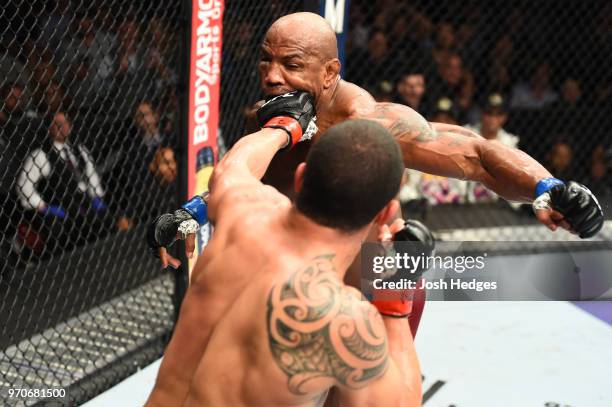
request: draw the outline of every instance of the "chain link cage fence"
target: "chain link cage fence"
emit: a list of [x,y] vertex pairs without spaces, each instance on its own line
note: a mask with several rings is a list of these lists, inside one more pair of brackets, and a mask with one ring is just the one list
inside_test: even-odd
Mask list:
[[143,243],[144,229],[153,217],[178,205],[177,173],[179,120],[178,85],[180,76],[181,3],[152,0],[148,2],[60,0],[55,1],[17,0],[0,4],[0,205],[0,405],[28,405],[55,400],[58,404],[75,405],[98,394],[160,356],[174,323],[174,281],[171,273],[163,273]]
[[[345,67],[345,78],[369,90],[377,100],[397,102],[410,106],[431,121],[465,125],[485,137],[525,151],[539,161],[557,178],[585,183],[598,195],[604,207],[608,206],[612,185],[612,140],[610,108],[612,104],[612,5],[608,2],[528,1],[443,1],[351,0]],[[552,234],[536,223],[529,207],[509,204],[477,183],[460,181],[409,171],[409,182],[402,192],[407,215],[421,217],[445,240],[535,240],[572,239],[568,233]],[[609,239],[611,235],[607,224],[599,239]]]

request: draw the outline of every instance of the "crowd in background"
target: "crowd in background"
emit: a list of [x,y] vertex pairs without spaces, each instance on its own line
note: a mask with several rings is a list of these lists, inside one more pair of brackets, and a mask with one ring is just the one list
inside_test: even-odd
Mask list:
[[[432,121],[466,125],[489,139],[497,139],[509,146],[522,149],[540,161],[558,178],[583,182],[600,194],[609,194],[612,187],[610,166],[612,87],[612,6],[608,3],[568,4],[562,1],[547,4],[519,2],[435,2],[415,1],[410,3],[394,0],[362,1],[356,0],[351,2],[344,77],[369,90],[377,100],[398,102],[410,106]],[[411,172],[406,198],[425,197],[431,204],[493,201],[496,197],[478,185]]]
[[178,56],[178,31],[160,9],[150,4],[111,2],[100,7],[63,0],[52,2],[15,2],[0,6],[0,184],[0,228],[3,232],[2,244],[18,254],[25,250],[37,257],[54,254],[103,237],[117,230],[127,230],[149,219],[175,198],[178,103],[176,92]]

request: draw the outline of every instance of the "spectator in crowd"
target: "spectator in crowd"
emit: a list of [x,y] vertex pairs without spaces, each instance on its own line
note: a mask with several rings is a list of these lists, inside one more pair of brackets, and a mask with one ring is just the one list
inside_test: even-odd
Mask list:
[[589,179],[589,170],[594,162],[592,158],[595,150],[600,142],[601,126],[601,121],[595,126],[591,118],[602,113],[594,108],[585,104],[582,95],[582,86],[578,79],[569,76],[562,80],[560,98],[545,110],[546,119],[545,123],[552,134],[563,135],[563,139],[573,149],[573,167],[576,172],[574,176],[580,179]]
[[174,152],[170,147],[160,147],[156,152],[154,158],[149,166],[149,171],[154,174],[157,181],[160,186],[168,186],[176,180],[177,172],[177,164],[175,159]]
[[0,102],[2,106],[0,113],[0,178],[4,187],[0,189],[13,190],[14,175],[17,171],[31,144],[38,144],[41,140],[36,133],[37,123],[31,121],[34,113],[25,109],[26,103],[24,93],[24,87],[18,82],[7,82],[0,89]]
[[423,13],[413,8],[410,13],[409,13],[411,17],[410,22],[410,30],[413,41],[421,47],[426,48],[431,48],[432,46],[430,38],[434,30],[434,25],[428,17]]
[[550,83],[551,70],[549,62],[542,62],[536,66],[531,75],[528,83],[523,82],[519,83],[513,87],[512,92],[511,107],[514,109],[541,109],[549,105],[558,99],[557,93],[552,89]]
[[106,234],[112,226],[114,222],[103,200],[104,192],[100,178],[96,172],[95,166],[88,150],[80,144],[69,141],[72,136],[72,124],[65,113],[59,112],[53,115],[48,129],[49,137],[42,147],[35,150],[27,156],[18,175],[16,191],[23,209],[32,213],[31,219],[35,229],[42,235],[48,250],[52,253],[70,248],[74,243],[78,245]]
[[[157,149],[152,160],[148,165],[147,170],[131,174],[138,177],[138,181],[124,186],[122,193],[128,198],[121,201],[130,201],[121,211],[122,215],[118,221],[118,227],[122,230],[132,229],[136,225],[146,223],[161,213],[174,207],[173,199],[176,195],[177,164],[175,159],[174,152],[171,148],[162,146]],[[139,195],[148,197],[148,200],[138,199]],[[138,185],[137,191],[129,189]]]
[[487,93],[500,93],[505,98],[509,100],[511,93],[511,79],[508,68],[507,66],[496,62],[493,62],[487,66]]
[[490,33],[478,28],[483,26],[484,20],[482,7],[476,3],[464,6],[464,12],[465,16],[459,19],[456,31],[455,40],[455,46],[458,52],[466,62],[473,63],[484,58],[484,53],[487,49]]
[[[519,137],[506,131],[503,127],[507,120],[508,116],[508,106],[507,99],[500,93],[492,93],[485,98],[481,108],[481,116],[480,121],[473,125],[465,125],[465,127],[474,131],[489,140],[496,140],[509,147],[518,148],[519,141]],[[469,180],[466,187],[466,202],[488,202],[497,200],[498,196],[483,185]]]
[[582,92],[580,82],[574,78],[569,77],[564,80],[562,87],[562,102],[568,106],[578,106],[581,102]]
[[465,127],[470,129],[481,135],[485,138],[491,140],[497,140],[510,147],[517,148],[519,141],[519,137],[508,132],[503,127],[508,119],[508,106],[507,99],[500,93],[491,93],[485,97],[481,109],[481,116],[480,121],[473,125],[465,125]]
[[433,110],[431,114],[428,119],[429,121],[434,122],[458,125],[458,115],[459,113],[453,100],[449,97],[444,96],[437,99],[433,107]]
[[148,43],[150,44],[146,52],[145,63],[145,67],[149,72],[154,84],[156,90],[160,90],[166,84],[173,84],[177,80],[175,72],[170,67],[170,61],[177,59],[175,53],[178,48],[172,45],[176,44],[178,40],[166,26],[166,25],[159,17],[153,17],[149,22],[147,26]]
[[67,97],[63,88],[55,81],[51,81],[43,91],[43,97],[42,102],[39,106],[41,116],[45,116],[48,112],[67,111],[71,105],[71,99]]
[[428,50],[415,39],[413,28],[411,21],[414,11],[411,7],[401,6],[391,18],[388,25],[389,29],[388,36],[391,47],[392,58],[397,61],[409,61],[410,64],[420,64],[424,62],[417,58],[423,56],[419,54],[425,54]]
[[481,93],[479,97],[492,93],[501,93],[504,98],[511,99],[512,86],[511,67],[513,68],[517,65],[514,61],[515,57],[515,51],[514,42],[508,33],[503,33],[497,40],[488,53],[488,63],[475,65],[480,68],[480,72],[487,78],[482,89],[479,89]]
[[0,74],[2,78],[2,81],[19,82],[32,76],[30,70],[26,67],[25,60],[21,54],[22,50],[14,50],[15,46],[5,51],[0,46]]
[[81,55],[73,61],[73,63],[68,72],[73,79],[69,84],[67,92],[69,96],[65,98],[72,102],[72,107],[82,112],[86,112],[96,106],[97,101],[103,100],[106,92],[104,86],[95,82],[92,72],[91,62],[88,57]]
[[456,41],[454,27],[449,22],[443,22],[438,24],[436,32],[436,39],[434,47],[432,50],[432,56],[437,66],[439,66],[446,62],[450,57],[456,54]]
[[396,86],[396,102],[398,103],[405,104],[426,117],[428,117],[426,97],[426,78],[424,73],[419,70],[407,70],[401,74]]
[[474,93],[474,81],[471,73],[463,68],[462,58],[457,53],[452,53],[442,59],[438,65],[438,78],[431,82],[430,90],[433,95],[438,98],[445,96],[451,98],[461,118],[463,117],[471,107]]
[[393,102],[394,98],[393,91],[393,83],[387,80],[382,80],[376,84],[375,88],[370,91],[375,100],[379,102]]
[[553,144],[547,155],[546,167],[552,174],[554,176],[559,179],[570,179],[574,178],[573,163],[573,156],[574,152],[569,143],[563,140],[559,140]]
[[[49,52],[43,52],[40,56],[36,50],[28,60],[28,66],[31,67],[33,74],[29,79],[27,87],[30,90],[32,107],[36,110],[36,116],[42,120],[46,113],[48,99],[52,94],[53,90],[59,89],[55,85],[50,85],[59,77],[56,66],[52,62],[52,56],[45,56]],[[51,86],[51,92],[46,91]]]
[[56,73],[56,69],[50,60],[39,59],[35,57],[31,57],[28,61],[28,65],[33,67],[33,74],[30,81],[31,87],[35,93],[39,93],[43,91],[52,81],[55,77]]
[[27,143],[33,138],[27,136],[33,132],[27,128],[27,123],[23,120],[25,116],[23,112],[23,86],[17,82],[7,82],[0,89],[0,105],[2,109],[0,113],[0,209],[0,229],[8,236],[14,233],[14,229],[18,221],[19,214],[17,210],[18,206],[14,191],[15,175],[27,150]]
[[599,196],[606,197],[612,197],[612,147],[608,147],[607,151],[603,144],[597,146],[593,153],[591,158],[589,179],[588,177],[587,182],[590,189]]
[[[358,49],[353,51],[349,57],[353,62],[346,67],[347,78],[351,81],[363,86],[369,90],[373,90],[380,81],[385,80],[394,80],[393,68],[395,65],[390,59],[390,48],[388,38],[384,31],[377,29],[371,31],[366,51]],[[365,65],[369,68],[366,70],[362,69]]]
[[567,125],[579,122],[581,122],[582,117],[585,113],[582,95],[582,87],[577,79],[571,77],[566,78],[561,85],[561,98],[555,102],[551,104],[549,113],[552,117],[552,124],[556,123],[563,128],[567,128]]
[[95,26],[95,20],[86,16],[84,16],[74,21],[74,36],[66,47],[68,58],[64,58],[63,62],[63,69],[78,74],[79,78],[70,82],[70,87],[74,90],[80,88],[94,88],[98,93],[102,92],[106,92],[112,78],[113,70],[113,56],[116,45],[110,35],[102,30]]
[[[144,149],[145,157],[152,157],[155,151],[160,145],[165,143],[166,136],[162,132],[159,125],[159,116],[151,103],[147,101],[144,101],[138,104],[134,117],[134,121],[135,127],[132,127],[132,132],[133,134],[129,141],[129,145],[141,145]],[[138,142],[134,143],[134,139],[138,139]],[[148,158],[144,161],[150,161]]]
[[174,134],[178,131],[179,107],[179,102],[175,87],[168,87],[165,91],[160,101],[160,111],[161,113],[159,121],[163,134],[169,135]]
[[589,45],[588,50],[592,53],[585,59],[592,61],[588,71],[590,80],[594,93],[594,99],[596,103],[609,106],[612,105],[612,72],[609,68],[612,64],[612,3],[608,2],[604,2],[605,4],[598,13],[593,32],[595,39],[594,43]]
[[[113,209],[132,225],[139,222],[152,213],[148,208],[142,208],[142,200],[137,197],[146,188],[154,195],[159,189],[159,183],[155,182],[153,169],[157,170],[160,166],[154,161],[166,157],[170,163],[170,151],[173,157],[174,152],[167,144],[167,138],[160,129],[158,115],[150,101],[143,101],[136,106],[131,126],[125,137],[119,141],[114,148],[116,157],[114,166],[110,172],[108,183],[112,198]],[[158,156],[160,149],[163,149],[163,156]],[[151,205],[149,200],[146,205]]]
[[[119,27],[117,36],[118,40],[115,70],[113,81],[113,98],[120,100],[119,106],[113,106],[125,114],[129,114],[130,110],[134,104],[141,100],[151,98],[155,83],[154,73],[148,69],[155,61],[149,60],[147,54],[147,50],[142,41],[142,34],[135,15],[129,13]],[[126,86],[126,84],[132,84],[132,86]]]
[[514,43],[510,34],[504,32],[499,38],[491,50],[489,55],[489,59],[490,63],[496,63],[502,66],[512,66],[513,61],[514,57]]
[[134,16],[128,16],[124,22],[120,26],[118,30],[118,38],[119,42],[118,47],[118,64],[116,68],[119,74],[138,74],[138,68],[142,65],[143,55],[140,46],[140,30],[135,20]]
[[2,109],[0,111],[0,119],[2,135],[2,139],[6,143],[14,136],[16,124],[20,121],[23,114],[22,103],[22,98],[24,91],[23,86],[17,82],[6,82],[0,90],[0,97]]
[[350,4],[349,14],[350,12],[349,21],[350,21],[349,30],[346,47],[353,50],[360,49],[365,50],[367,47],[370,27],[366,23],[366,15],[362,5],[358,3]]
[[48,9],[48,14],[41,16],[38,22],[41,31],[38,40],[39,47],[48,49],[56,55],[57,60],[63,59],[65,51],[64,47],[66,34],[70,32],[71,24],[76,18],[75,9],[71,7],[70,0],[57,0],[52,8]]

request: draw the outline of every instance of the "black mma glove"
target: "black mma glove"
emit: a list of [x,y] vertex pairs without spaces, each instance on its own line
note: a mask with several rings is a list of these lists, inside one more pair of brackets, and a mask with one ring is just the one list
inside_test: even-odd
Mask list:
[[301,141],[308,140],[317,132],[316,119],[316,115],[313,98],[309,93],[300,91],[296,91],[267,98],[266,102],[257,110],[257,116],[259,125],[263,128],[277,128],[285,130],[288,135],[288,142],[284,148],[289,148]]
[[[420,222],[415,220],[405,220],[403,229],[397,232],[393,237],[393,250],[402,257],[405,253],[412,257],[418,257],[423,256],[428,257],[432,255],[435,248],[435,239],[427,227]],[[414,292],[410,288],[409,290],[397,289],[376,289],[373,293],[371,302],[383,316],[401,318],[409,316],[412,311],[413,299]],[[417,270],[398,268],[393,276],[384,280],[390,282],[406,279],[417,282],[426,268],[422,266]]]
[[567,183],[557,182],[552,185],[544,192],[540,193],[533,203],[534,210],[551,208],[562,214],[573,230],[582,238],[588,238],[593,236],[600,231],[603,226],[604,218],[602,208],[593,193],[585,186],[576,182],[571,181]]
[[[410,256],[417,257],[422,255],[428,257],[432,255],[435,249],[435,238],[429,229],[419,221],[410,219],[404,221],[404,228],[395,234],[393,238],[395,252],[401,254],[406,253]],[[402,272],[402,269],[398,270],[397,276],[411,279],[409,280],[417,281],[425,270],[424,266],[418,269]],[[401,244],[401,242],[411,242],[411,244]]]
[[169,247],[178,239],[184,239],[189,235],[197,232],[200,226],[208,222],[206,197],[196,196],[190,200],[183,204],[181,208],[170,213],[163,214],[156,218],[149,226],[147,232],[147,242],[151,251],[154,256],[159,257],[159,247]]

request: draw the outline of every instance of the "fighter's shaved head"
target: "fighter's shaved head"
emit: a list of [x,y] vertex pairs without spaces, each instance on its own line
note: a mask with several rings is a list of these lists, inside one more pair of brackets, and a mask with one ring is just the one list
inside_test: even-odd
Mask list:
[[261,88],[266,95],[271,95],[289,92],[295,90],[302,90],[311,93],[318,103],[321,97],[331,97],[338,81],[341,67],[338,58],[337,42],[334,31],[324,18],[316,14],[304,12],[300,12],[284,16],[275,21],[268,30],[261,46],[259,69]]
[[266,35],[266,40],[273,41],[281,39],[300,44],[307,51],[318,54],[325,60],[333,59],[338,57],[338,53],[336,35],[330,24],[322,17],[314,13],[304,12],[298,12],[281,17],[274,22],[269,29]]

